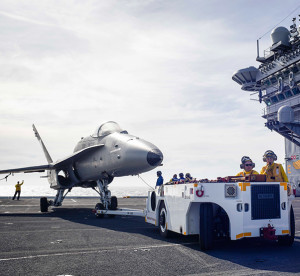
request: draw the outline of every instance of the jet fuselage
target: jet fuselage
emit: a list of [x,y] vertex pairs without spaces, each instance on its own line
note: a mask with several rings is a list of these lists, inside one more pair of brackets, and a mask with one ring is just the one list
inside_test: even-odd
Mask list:
[[135,175],[146,172],[160,165],[163,159],[163,156],[161,152],[156,146],[151,143],[132,135],[115,132],[102,138],[89,136],[81,139],[75,147],[74,152],[79,151],[88,147],[99,145],[103,145],[91,154],[85,156],[74,163],[74,169],[78,178],[82,181],[95,181],[102,177],[102,175],[107,174],[112,177],[118,177],[130,175]]

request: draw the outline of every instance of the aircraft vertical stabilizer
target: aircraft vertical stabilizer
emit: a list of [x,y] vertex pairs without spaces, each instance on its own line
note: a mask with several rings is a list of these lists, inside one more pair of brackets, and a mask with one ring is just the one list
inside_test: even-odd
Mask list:
[[52,163],[53,163],[53,161],[42,140],[34,124],[32,126],[33,128],[33,132],[34,130],[35,135],[40,143],[44,152],[46,158],[49,164]]

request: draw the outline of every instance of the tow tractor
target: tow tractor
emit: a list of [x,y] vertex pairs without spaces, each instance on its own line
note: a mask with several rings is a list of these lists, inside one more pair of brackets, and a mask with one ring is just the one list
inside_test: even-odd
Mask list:
[[110,215],[144,216],[146,222],[158,226],[161,236],[167,238],[172,231],[184,235],[199,235],[199,242],[201,250],[208,250],[212,248],[215,240],[220,239],[227,239],[236,240],[256,237],[269,240],[277,240],[279,245],[290,246],[294,243],[295,229],[295,222],[292,202],[295,197],[295,188],[285,182],[265,182],[265,175],[252,175],[244,177],[230,177],[220,178],[216,181],[200,180],[194,180],[188,183],[184,182],[172,182],[166,183],[152,191],[148,192],[145,210],[126,209],[108,210],[94,209],[95,215],[101,219],[105,214]]

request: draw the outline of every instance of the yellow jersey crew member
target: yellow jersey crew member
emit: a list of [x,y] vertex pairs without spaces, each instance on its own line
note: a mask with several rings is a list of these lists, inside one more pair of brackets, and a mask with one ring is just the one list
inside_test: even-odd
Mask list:
[[12,199],[13,201],[18,193],[17,201],[18,199],[19,201],[21,190],[21,185],[23,185],[24,181],[23,179],[22,183],[19,183],[19,180],[15,186],[16,190],[14,195]]
[[255,167],[255,163],[253,163],[249,156],[243,156],[241,159],[240,169],[244,169],[244,170],[236,175],[237,176],[244,176],[249,175],[258,174],[258,172],[252,169]]
[[288,182],[288,179],[286,174],[281,164],[273,162],[277,160],[277,157],[275,153],[273,151],[269,150],[265,152],[265,154],[263,156],[263,161],[268,163],[267,164],[267,165],[262,168],[261,173],[266,175],[266,181],[269,182]]

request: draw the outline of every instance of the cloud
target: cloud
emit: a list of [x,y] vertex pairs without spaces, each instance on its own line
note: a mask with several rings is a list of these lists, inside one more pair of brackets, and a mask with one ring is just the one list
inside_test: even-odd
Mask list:
[[[4,1],[0,4],[1,50],[0,89],[0,126],[5,134],[0,137],[0,167],[5,168],[44,164],[44,157],[32,133],[31,124],[35,122],[55,160],[69,154],[80,137],[88,135],[105,120],[114,120],[131,133],[154,143],[163,151],[165,158],[162,170],[166,178],[177,172],[189,172],[196,177],[211,178],[238,173],[241,155],[250,155],[256,162],[258,167],[262,165],[261,156],[266,149],[274,149],[283,163],[283,138],[267,130],[261,117],[261,110],[263,106],[249,100],[249,95],[230,79],[234,71],[256,64],[256,40],[266,22],[285,5],[276,0],[272,7],[263,2],[258,10],[251,1],[242,2],[230,1],[220,8],[220,1],[189,1],[29,1],[21,4],[17,1]],[[116,179],[116,183],[141,183],[135,178]],[[155,172],[144,174],[147,181],[155,182]]]

